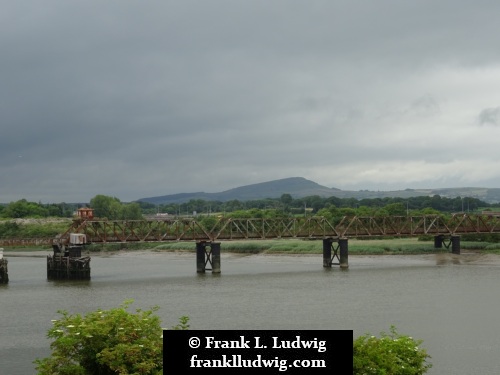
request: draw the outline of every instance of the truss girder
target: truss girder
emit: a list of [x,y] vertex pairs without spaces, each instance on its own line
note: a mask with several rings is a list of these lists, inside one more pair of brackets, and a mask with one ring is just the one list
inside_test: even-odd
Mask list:
[[407,236],[479,233],[500,233],[500,219],[492,216],[482,215],[456,214],[447,219],[442,215],[359,217],[343,217],[334,224],[323,217],[281,218],[270,219],[264,218],[219,218],[211,228],[206,228],[203,224],[203,220],[198,221],[192,218],[150,220],[75,220],[65,233],[60,236],[62,240],[69,238],[69,233],[85,233],[89,242],[98,243],[110,242],[177,241],[203,241],[286,238],[325,238],[389,236]]

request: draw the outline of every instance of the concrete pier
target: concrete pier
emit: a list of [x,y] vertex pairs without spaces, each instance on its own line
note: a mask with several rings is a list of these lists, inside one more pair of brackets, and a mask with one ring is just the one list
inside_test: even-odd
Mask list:
[[210,270],[214,273],[221,273],[221,256],[220,258],[221,244],[218,242],[202,242],[196,242],[196,254],[197,273],[205,273],[206,270]]
[[443,245],[444,239],[444,235],[438,235],[434,237],[434,248],[441,249]]
[[332,248],[333,239],[331,238],[325,238],[327,239],[323,239],[323,267],[331,267],[332,265],[332,252],[333,246]]
[[454,254],[459,254],[461,253],[460,242],[460,236],[458,235],[451,235],[448,240],[445,239],[445,235],[438,235],[434,237],[434,247],[438,249],[442,248],[444,244],[444,246],[448,249],[451,245],[451,252]]
[[456,235],[452,235],[450,241],[451,241],[452,253],[455,254],[459,254],[461,253],[460,244],[460,236]]
[[339,262],[340,268],[346,269],[349,267],[348,262],[348,239],[346,238],[342,238],[340,239],[339,240],[339,249],[340,255]]
[[340,265],[340,268],[347,269],[348,267],[348,238],[341,238],[337,239],[331,238],[324,238],[323,241],[323,267],[330,267],[333,265]]

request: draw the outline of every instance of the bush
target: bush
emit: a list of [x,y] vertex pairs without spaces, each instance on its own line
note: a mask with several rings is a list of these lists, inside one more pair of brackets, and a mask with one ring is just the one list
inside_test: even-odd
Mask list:
[[[163,330],[160,325],[160,318],[153,313],[159,309],[155,306],[149,310],[136,309],[136,313],[131,313],[126,310],[133,301],[129,300],[124,302],[120,307],[108,310],[98,310],[83,316],[79,314],[71,315],[64,311],[57,311],[63,316],[58,320],[53,320],[53,326],[48,332],[47,336],[55,341],[51,342],[52,355],[46,358],[34,360],[40,375],[58,374],[63,375],[72,375],[145,374],[162,374],[163,362]],[[187,317],[182,317],[179,324],[171,329],[185,329],[189,327]]]
[[433,366],[426,360],[430,358],[425,349],[418,347],[423,342],[420,340],[416,340],[411,337],[398,334],[394,326],[391,326],[391,334],[382,333],[380,338],[368,334],[359,337],[354,341],[353,354],[353,374],[374,375],[420,375],[426,373],[428,369]]

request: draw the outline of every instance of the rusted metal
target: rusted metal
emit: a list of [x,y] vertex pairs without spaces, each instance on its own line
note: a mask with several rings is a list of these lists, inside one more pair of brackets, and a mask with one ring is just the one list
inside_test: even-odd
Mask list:
[[85,233],[88,243],[141,242],[205,241],[289,238],[309,238],[314,239],[346,237],[350,238],[392,236],[408,237],[426,235],[443,235],[479,233],[500,233],[500,218],[492,215],[456,214],[447,218],[440,215],[363,217],[358,216],[344,217],[333,223],[322,217],[263,219],[255,219],[219,218],[211,228],[205,228],[202,223],[192,218],[163,218],[151,220],[91,220],[78,218],[73,221],[67,230],[55,239],[47,238],[20,238],[0,239],[0,246],[50,246],[56,241],[67,244],[71,233]]
[[449,218],[439,215],[363,217],[355,216],[342,218],[335,224],[322,217],[266,219],[262,218],[256,219],[219,218],[211,228],[207,228],[193,218],[166,218],[151,220],[87,220],[75,219],[67,231],[60,236],[60,241],[67,241],[70,233],[85,233],[89,243],[137,242],[192,241],[248,240],[257,239],[292,238],[350,238],[388,236],[399,236],[404,237],[426,235],[445,235],[475,233],[500,233],[500,219],[490,215],[456,214]]

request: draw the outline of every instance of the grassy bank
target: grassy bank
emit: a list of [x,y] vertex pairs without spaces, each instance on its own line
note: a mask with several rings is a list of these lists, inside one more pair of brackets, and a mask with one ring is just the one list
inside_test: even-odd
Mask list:
[[[252,254],[262,253],[267,254],[322,254],[322,240],[277,239],[275,240],[222,241],[221,252],[245,253]],[[405,238],[401,239],[377,239],[365,240],[349,239],[348,245],[350,254],[355,255],[398,254],[427,254],[443,252],[451,252],[450,248],[435,249],[433,241],[421,241],[416,238]],[[148,249],[154,251],[195,251],[195,244],[191,242],[169,242],[167,243],[139,243],[92,245],[88,247],[90,251],[142,250]],[[471,242],[461,241],[461,250],[480,250],[485,252],[500,253],[500,244],[484,242]]]
[[[266,254],[288,254],[292,255],[309,254],[322,254],[322,240],[278,239],[274,240],[222,241],[221,252],[231,253]],[[430,254],[444,252],[450,252],[452,248],[435,249],[433,240],[423,241],[416,238],[397,238],[393,239],[372,239],[368,240],[348,239],[349,254],[356,255],[424,254]],[[91,253],[127,250],[131,251],[138,250],[165,251],[195,251],[195,243],[191,242],[139,243],[130,242],[126,243],[91,244],[86,247]],[[479,251],[486,253],[500,254],[500,243],[461,241],[461,251],[472,250]],[[48,250],[52,248],[45,246],[36,248],[19,246],[17,247],[5,247],[5,252],[18,250],[27,251]]]

